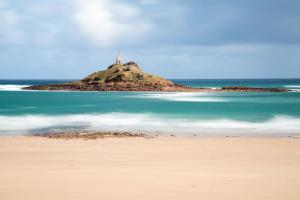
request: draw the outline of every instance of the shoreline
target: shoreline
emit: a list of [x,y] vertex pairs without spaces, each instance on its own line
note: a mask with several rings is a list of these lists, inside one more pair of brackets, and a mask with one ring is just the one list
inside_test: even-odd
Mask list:
[[169,130],[170,131],[162,130],[159,131],[155,130],[134,130],[126,129],[122,130],[106,129],[98,130],[94,129],[77,129],[69,130],[64,130],[35,131],[21,132],[0,132],[0,137],[35,137],[39,138],[62,139],[86,139],[88,140],[93,139],[120,138],[147,138],[145,139],[154,138],[218,138],[300,138],[300,132],[298,131],[288,132],[284,130],[277,132],[266,132],[258,130],[254,132],[250,130],[245,129],[233,130],[230,132],[218,130],[219,131],[193,131],[181,132]]
[[296,200],[300,199],[300,193],[298,189],[300,185],[300,139],[282,138],[247,138],[243,137],[235,138],[218,137],[214,138],[203,138],[159,137],[148,139],[138,137],[130,138],[113,138],[94,140],[77,140],[49,139],[41,137],[15,136],[1,136],[0,141],[0,197],[6,200],[70,199],[74,200],[93,199],[105,199],[146,200],[159,199],[172,200],[225,199],[238,200],[242,199],[249,200],[255,199],[262,200],[279,200],[283,199]]
[[[173,86],[168,86],[160,88],[152,89],[154,88],[143,88],[129,87],[131,86],[126,87],[122,86],[123,87],[111,88],[115,86],[110,86],[104,85],[100,87],[97,84],[97,88],[94,84],[91,85],[86,83],[81,85],[73,85],[73,83],[67,83],[63,84],[43,85],[34,85],[22,88],[23,91],[74,91],[85,92],[83,91],[90,92],[161,92],[170,93],[175,92],[198,93],[202,93],[206,92],[211,93],[220,93],[225,92],[223,93],[234,92],[242,93],[251,92],[272,92],[276,93],[293,92],[292,90],[285,88],[260,88],[256,87],[236,86],[228,86],[217,88],[206,88],[192,87],[181,85],[176,84]],[[119,83],[113,83],[117,85]]]
[[300,91],[295,91],[292,89],[278,88],[280,89],[284,89],[285,91],[278,92],[266,91],[237,91],[233,90],[231,91],[227,90],[223,90],[220,88],[214,89],[208,88],[208,90],[194,91],[129,91],[131,90],[125,91],[117,91],[109,90],[105,91],[85,90],[41,90],[35,89],[37,90],[25,89],[23,88],[19,90],[12,90],[10,91],[15,91],[34,92],[92,92],[99,93],[97,92],[106,93],[264,93],[262,92],[271,93],[289,93],[300,92]]
[[[279,134],[240,134],[217,134],[219,133],[211,134],[192,134],[158,133],[145,132],[123,131],[75,131],[73,132],[61,132],[45,133],[29,134],[21,135],[27,137],[36,137],[54,139],[74,139],[95,140],[99,139],[122,138],[143,138],[147,139],[160,138],[180,138],[184,139],[191,138],[258,138],[256,139],[263,138],[287,138],[300,139],[300,134],[285,134],[287,135]],[[19,135],[14,135],[17,136]]]
[[212,133],[184,133],[160,132],[138,131],[62,131],[58,132],[20,133],[0,133],[0,138],[11,137],[17,137],[40,138],[50,139],[65,140],[94,140],[111,139],[141,138],[145,139],[166,138],[191,139],[201,139],[227,138],[233,138],[250,139],[254,138],[259,139],[273,139],[300,139],[300,133],[292,133],[288,134],[284,133],[272,133],[274,134],[266,133],[245,133],[241,134],[235,133],[218,133],[220,132]]

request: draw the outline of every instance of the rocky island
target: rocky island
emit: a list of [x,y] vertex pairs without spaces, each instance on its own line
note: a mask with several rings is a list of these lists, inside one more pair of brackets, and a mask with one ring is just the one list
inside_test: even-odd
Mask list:
[[23,88],[23,89],[28,90],[54,90],[77,91],[144,91],[167,92],[235,92],[287,92],[287,89],[277,88],[253,88],[237,86],[233,86],[214,89],[210,88],[194,88],[187,86],[177,84],[167,79],[144,72],[138,64],[134,62],[130,62],[122,64],[120,55],[116,59],[116,63],[108,67],[106,70],[92,73],[83,79],[79,81],[69,82],[61,84],[41,85],[36,85]]

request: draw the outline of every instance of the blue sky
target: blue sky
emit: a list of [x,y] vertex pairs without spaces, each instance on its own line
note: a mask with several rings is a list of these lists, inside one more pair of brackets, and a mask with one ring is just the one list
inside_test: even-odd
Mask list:
[[137,61],[145,71],[157,74],[169,78],[287,78],[291,77],[300,78],[300,0],[157,0],[43,0],[0,0],[0,79],[53,78],[63,78],[74,79],[81,78],[92,72],[102,70],[112,63],[117,52],[120,51],[125,61]]

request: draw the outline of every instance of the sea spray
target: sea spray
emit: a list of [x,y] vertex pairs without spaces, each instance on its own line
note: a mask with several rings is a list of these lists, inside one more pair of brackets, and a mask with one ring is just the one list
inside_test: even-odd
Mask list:
[[223,135],[247,135],[251,134],[260,135],[285,135],[287,134],[300,135],[300,118],[285,116],[276,116],[268,120],[261,122],[256,122],[242,121],[227,119],[212,119],[208,120],[176,118],[168,117],[162,117],[157,115],[149,114],[110,113],[109,113],[107,114],[93,114],[71,115],[59,115],[55,116],[39,115],[11,116],[0,116],[0,132],[3,134],[20,134],[37,132],[62,131],[69,131],[73,129],[88,131],[127,131],[149,133],[156,133],[167,134],[171,133],[178,134],[187,134],[210,135],[214,134]]
[[6,85],[0,85],[0,91],[21,91],[22,89],[22,88],[30,86],[28,85],[10,85],[4,84]]

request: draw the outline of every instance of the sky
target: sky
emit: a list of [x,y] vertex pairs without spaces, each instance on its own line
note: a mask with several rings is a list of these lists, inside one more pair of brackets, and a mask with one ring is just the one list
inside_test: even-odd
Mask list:
[[103,70],[114,62],[116,54],[119,50],[125,62],[135,60],[145,71],[173,79],[184,78],[202,79],[219,78],[300,78],[300,0],[164,0],[17,0],[0,0],[0,79],[79,79],[95,71]]

